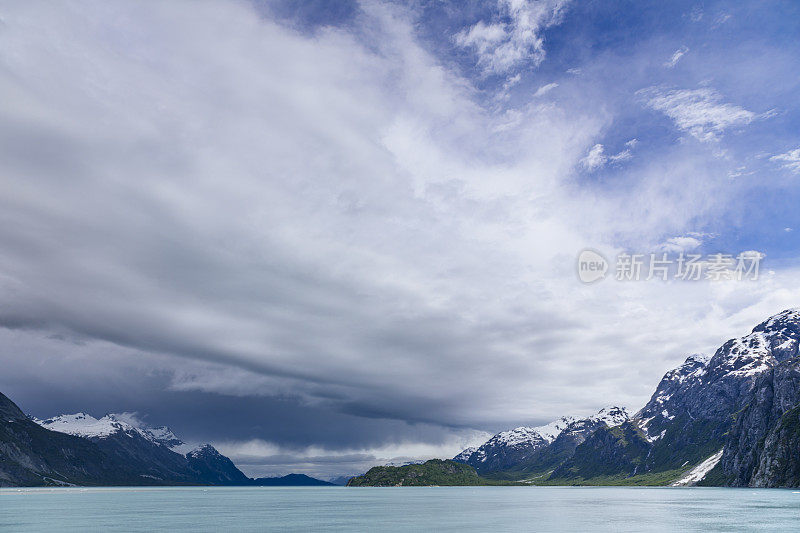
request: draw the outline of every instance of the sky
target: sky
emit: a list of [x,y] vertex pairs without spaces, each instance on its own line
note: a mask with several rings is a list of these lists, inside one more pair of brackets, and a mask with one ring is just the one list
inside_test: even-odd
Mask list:
[[[709,352],[778,311],[800,305],[800,99],[800,3],[788,1],[603,2],[570,0],[424,1],[99,1],[47,2],[0,2],[0,389],[30,414],[42,418],[68,412],[132,412],[151,425],[168,425],[187,442],[211,442],[250,475],[352,475],[389,461],[451,456],[501,430],[594,412],[610,403],[639,410],[664,373],[693,352]],[[748,254],[761,259],[758,280],[653,280],[580,282],[576,273],[578,253],[591,248],[613,262],[619,254]]]

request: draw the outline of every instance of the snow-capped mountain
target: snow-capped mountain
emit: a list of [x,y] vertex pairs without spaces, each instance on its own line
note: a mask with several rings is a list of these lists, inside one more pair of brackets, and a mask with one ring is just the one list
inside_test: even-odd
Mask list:
[[754,327],[749,334],[727,341],[710,357],[699,354],[690,355],[681,365],[665,374],[648,403],[616,432],[598,431],[576,450],[572,458],[552,473],[554,477],[584,479],[594,476],[627,476],[680,471],[683,476],[673,482],[680,484],[702,483],[741,486],[800,486],[800,460],[796,453],[800,440],[800,360],[797,356],[800,339],[800,309],[790,309],[777,314]]
[[545,439],[551,442],[557,438],[564,429],[577,420],[577,418],[572,416],[562,416],[562,417],[545,425],[532,428]]
[[[636,415],[637,423],[652,443],[666,438],[666,446],[690,449],[685,446],[695,433],[696,420],[703,420],[709,439],[720,444],[716,450],[708,450],[709,457],[721,447],[721,440],[728,429],[730,415],[739,410],[752,399],[752,392],[758,378],[771,370],[780,363],[794,358],[798,353],[798,342],[800,338],[800,310],[788,309],[755,326],[750,334],[727,341],[710,357],[700,354],[690,355],[681,365],[665,374],[650,400]],[[687,460],[694,462],[695,457],[684,457],[678,465]]]
[[542,451],[558,441],[557,449],[565,448],[570,449],[582,442],[584,434],[603,424],[615,426],[629,419],[627,411],[623,408],[615,406],[609,406],[586,418],[580,418],[572,416],[564,416],[546,425],[535,427],[519,427],[496,434],[481,446],[472,451],[468,449],[461,452],[453,460],[470,464],[480,473],[484,473],[515,468],[534,462],[542,455]]
[[47,429],[86,438],[106,438],[118,433],[135,434],[154,443],[171,448],[185,444],[180,440],[167,427],[149,428],[129,413],[113,414],[108,414],[98,419],[86,413],[74,413],[61,415],[43,420],[32,418],[32,420]]
[[[173,450],[178,451],[184,446],[189,446],[176,436],[172,432],[167,426],[160,426],[158,427],[148,428],[147,430],[154,439],[159,443]],[[196,447],[190,448],[195,450]]]
[[626,408],[618,406],[609,406],[604,408],[603,408],[595,414],[583,420],[596,423],[603,423],[610,427],[613,427],[619,425],[628,420],[630,416],[626,409]]
[[45,420],[31,419],[42,427],[49,430],[84,438],[93,442],[106,452],[123,459],[132,469],[142,472],[141,476],[156,480],[172,480],[185,483],[202,482],[217,484],[247,484],[251,481],[234,466],[232,462],[209,444],[193,445],[183,442],[166,426],[150,427],[145,424],[133,413],[108,414],[98,419],[86,413],[77,413],[56,416]]
[[[484,470],[494,464],[492,457],[498,454],[507,455],[524,455],[554,441],[563,430],[576,421],[575,417],[564,416],[545,425],[534,427],[519,427],[496,434],[480,447],[470,447],[464,450],[454,457],[453,460],[474,465],[479,463]],[[515,450],[510,454],[508,450]],[[516,459],[510,458],[512,462]]]
[[[480,473],[506,469],[514,466],[526,460],[533,452],[542,447],[548,445],[550,441],[533,428],[527,427],[520,427],[496,434],[463,461],[472,466]],[[459,456],[465,455],[463,451]]]
[[468,447],[461,452],[453,458],[454,461],[466,463],[472,455],[474,453],[477,451],[478,447]]
[[249,478],[238,469],[233,462],[209,444],[191,446],[184,443],[167,427],[148,427],[133,413],[108,414],[98,419],[84,412],[39,420],[24,414],[14,402],[0,392],[0,486],[53,486],[86,485],[130,486],[149,485],[212,485],[257,486],[324,485],[328,483],[301,475],[290,474],[281,478]]
[[42,420],[31,417],[33,421],[45,428],[54,431],[91,439],[105,439],[118,434],[141,437],[152,443],[165,447],[182,455],[187,454],[210,444],[192,444],[186,443],[180,439],[166,426],[150,427],[144,423],[132,413],[107,414],[99,419],[85,413],[76,413],[62,415]]
[[87,438],[106,438],[118,433],[135,434],[154,443],[166,446],[170,439],[175,439],[176,444],[183,444],[167,427],[159,428],[154,432],[145,426],[136,423],[136,419],[127,413],[117,414],[108,414],[100,418],[96,418],[86,413],[77,413],[56,416],[43,420],[30,418],[44,428],[61,433]]

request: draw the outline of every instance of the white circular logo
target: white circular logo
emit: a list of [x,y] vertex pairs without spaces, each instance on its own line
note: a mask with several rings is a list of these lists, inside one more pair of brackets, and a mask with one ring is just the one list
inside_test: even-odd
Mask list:
[[606,259],[599,253],[593,250],[587,249],[579,253],[577,265],[579,279],[585,283],[591,283],[604,278],[608,270],[609,265]]

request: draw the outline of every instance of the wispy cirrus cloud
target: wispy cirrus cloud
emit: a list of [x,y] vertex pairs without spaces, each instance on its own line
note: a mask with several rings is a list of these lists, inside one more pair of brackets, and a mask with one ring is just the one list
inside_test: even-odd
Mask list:
[[769,158],[772,161],[778,163],[784,168],[794,173],[800,174],[800,147],[781,154],[775,155]]
[[680,60],[689,50],[689,47],[683,46],[675,51],[672,55],[669,60],[664,63],[664,66],[668,68],[673,68]]
[[546,55],[542,30],[561,22],[564,11],[571,0],[498,0],[496,14],[498,21],[488,23],[481,21],[457,33],[454,37],[455,43],[459,46],[472,49],[476,53],[478,66],[487,74],[505,74],[521,64],[529,62],[537,67],[544,59]]
[[652,109],[663,113],[672,120],[679,129],[688,133],[702,142],[709,142],[718,140],[725,130],[733,127],[747,125],[761,116],[735,104],[724,102],[721,94],[711,88],[687,89],[667,89],[659,87],[651,87],[638,91],[637,95],[644,99],[646,105]]
[[552,90],[558,87],[558,83],[549,83],[538,88],[533,96],[535,97],[539,97],[543,96],[548,93]]
[[616,154],[608,155],[605,152],[605,147],[601,144],[596,144],[590,149],[588,153],[581,161],[581,165],[586,169],[590,171],[597,169],[609,163],[616,163],[629,160],[633,158],[633,154],[631,150],[638,142],[635,138],[626,143],[626,148]]

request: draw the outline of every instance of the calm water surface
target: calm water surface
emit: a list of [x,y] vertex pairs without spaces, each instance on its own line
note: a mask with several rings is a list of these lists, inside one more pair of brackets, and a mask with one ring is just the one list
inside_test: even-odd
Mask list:
[[60,531],[341,531],[610,531],[800,531],[800,491],[772,489],[557,487],[478,487],[356,488],[333,487],[329,488],[120,488],[0,489],[0,530],[25,532]]

